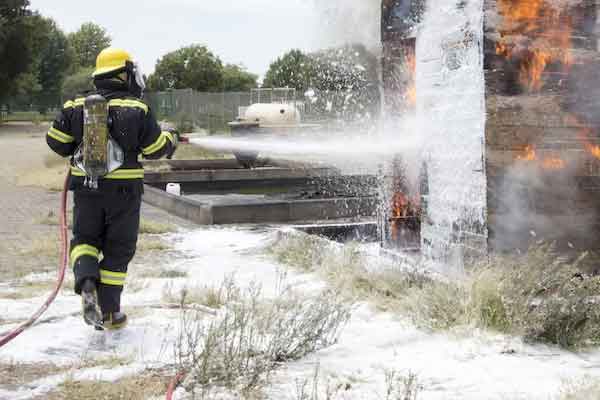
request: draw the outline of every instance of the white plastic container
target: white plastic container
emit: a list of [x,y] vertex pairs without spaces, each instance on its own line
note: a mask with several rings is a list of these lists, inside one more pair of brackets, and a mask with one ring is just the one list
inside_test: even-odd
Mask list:
[[181,194],[181,185],[177,183],[168,183],[166,187],[166,188],[167,193],[174,194],[172,195],[180,196]]

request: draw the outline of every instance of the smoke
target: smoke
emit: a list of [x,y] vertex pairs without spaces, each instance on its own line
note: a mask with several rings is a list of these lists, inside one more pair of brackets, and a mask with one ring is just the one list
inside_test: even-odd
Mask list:
[[336,47],[351,43],[357,43],[365,45],[371,51],[377,51],[380,47],[381,0],[332,0],[328,1],[318,0],[312,0],[316,11],[319,16],[318,20],[323,22],[315,31],[314,48]]

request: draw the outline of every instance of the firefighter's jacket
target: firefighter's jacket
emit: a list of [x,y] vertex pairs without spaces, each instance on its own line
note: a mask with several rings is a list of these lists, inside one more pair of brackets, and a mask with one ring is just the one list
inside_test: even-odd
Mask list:
[[[138,159],[140,155],[148,159],[157,159],[173,151],[174,139],[170,132],[162,131],[149,107],[141,100],[131,97],[128,92],[113,92],[100,90],[96,93],[103,95],[108,100],[110,127],[110,135],[120,146],[124,152],[124,162],[122,166],[99,180],[99,190],[110,190],[114,188],[142,191],[144,174],[143,168]],[[84,97],[66,102],[46,136],[49,147],[58,154],[64,157],[73,156],[76,151],[82,143],[84,118],[83,113]],[[85,172],[76,167],[71,159],[71,178],[70,189],[75,190],[84,187]]]

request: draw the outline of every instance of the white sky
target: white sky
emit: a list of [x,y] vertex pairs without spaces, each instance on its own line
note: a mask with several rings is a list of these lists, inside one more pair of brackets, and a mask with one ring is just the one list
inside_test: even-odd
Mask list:
[[62,29],[68,32],[76,31],[83,22],[94,22],[106,28],[113,40],[113,45],[127,49],[140,62],[145,73],[152,72],[158,57],[183,46],[197,43],[205,45],[226,63],[243,64],[252,72],[263,76],[272,61],[291,48],[312,50],[352,40],[368,41],[375,29],[375,23],[370,30],[364,24],[349,20],[349,15],[365,19],[365,4],[371,3],[369,18],[373,23],[372,14],[379,9],[379,0],[166,0],[129,1],[105,0],[100,2],[64,0],[31,0],[31,8],[39,10],[43,15],[53,17]]

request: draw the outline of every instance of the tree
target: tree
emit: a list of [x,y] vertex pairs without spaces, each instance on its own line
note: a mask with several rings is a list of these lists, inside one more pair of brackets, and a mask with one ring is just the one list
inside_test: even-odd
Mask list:
[[73,58],[73,53],[68,43],[66,35],[60,30],[52,19],[36,15],[30,19],[31,30],[35,32],[33,35],[35,43],[35,58],[30,68],[31,72],[37,76],[37,80],[40,86],[40,91],[31,93],[33,103],[38,105],[40,111],[44,112],[49,107],[54,106],[60,103],[62,95],[62,88],[64,80],[71,66]]
[[101,51],[111,45],[112,41],[108,35],[106,30],[102,27],[93,23],[89,22],[81,25],[80,29],[76,32],[69,34],[68,39],[70,45],[74,52],[74,57],[75,57],[73,66],[75,70],[82,68],[91,67],[95,66],[96,58]]
[[62,89],[63,99],[71,99],[85,94],[89,91],[94,90],[92,75],[94,68],[84,68],[67,77],[64,81]]
[[29,0],[2,0],[0,3],[0,102],[13,95],[16,88],[16,80],[19,75],[27,71],[32,58],[32,48],[28,27],[26,23],[28,17],[31,13],[28,8],[29,4]]
[[258,87],[257,82],[258,76],[247,72],[243,67],[238,65],[228,64],[223,69],[223,90],[226,92],[232,92],[239,91],[237,92],[249,91],[253,88]]
[[163,91],[169,89],[185,89],[190,88],[199,91],[222,91],[224,82],[222,61],[204,46],[198,45],[192,45],[167,54],[157,62],[154,73],[148,78],[148,88],[152,91]]
[[43,89],[44,94],[40,99],[42,104],[51,104],[61,97],[63,83],[72,64],[74,56],[73,51],[68,42],[67,36],[60,30],[52,19],[42,18],[42,23],[46,25],[45,39],[45,44],[40,50],[39,56],[40,60],[39,65],[39,81]]
[[60,30],[52,19],[43,17],[38,14],[33,14],[27,18],[25,23],[27,27],[29,46],[33,55],[26,71],[22,73],[16,78],[11,103],[17,106],[24,106],[37,105],[39,111],[43,113],[49,108],[60,104],[62,95],[62,84],[71,64],[72,54],[65,34]]
[[314,74],[314,69],[312,61],[309,57],[299,50],[291,50],[275,61],[271,64],[267,72],[262,86],[266,88],[285,87],[295,88],[303,92],[311,86],[311,80]]

